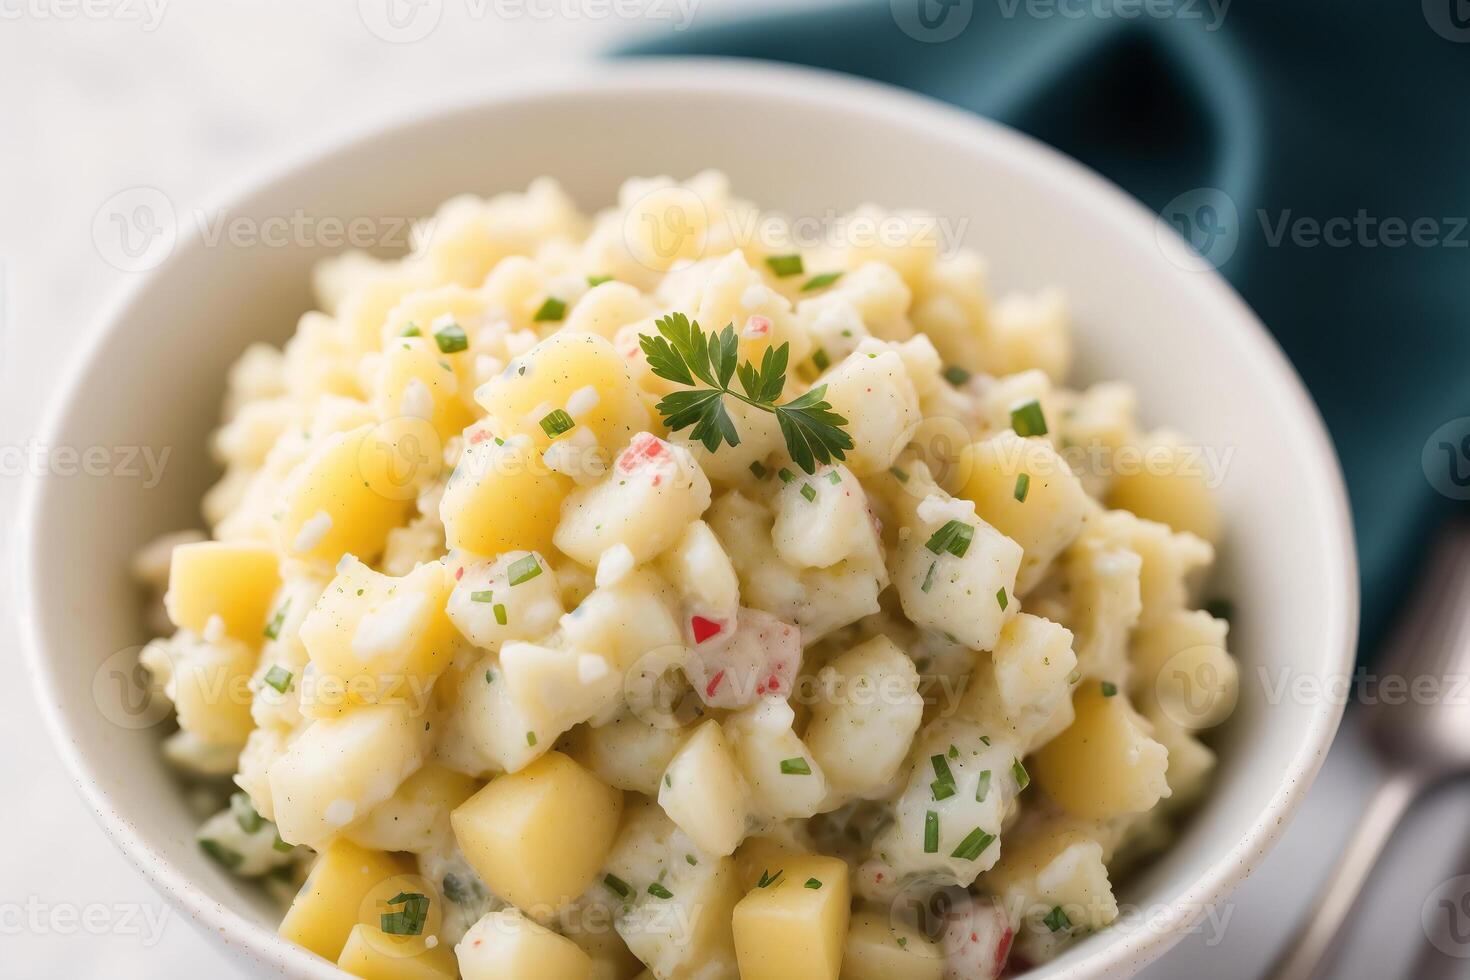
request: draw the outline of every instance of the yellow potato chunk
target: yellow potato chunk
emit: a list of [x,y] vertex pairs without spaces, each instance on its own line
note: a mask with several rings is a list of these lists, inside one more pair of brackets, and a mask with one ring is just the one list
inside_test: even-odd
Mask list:
[[572,480],[548,469],[525,439],[513,439],[500,443],[490,436],[488,429],[473,429],[459,462],[444,491],[439,510],[449,547],[491,557],[517,548],[549,554],[564,499],[572,487]]
[[467,933],[455,949],[460,973],[465,980],[589,980],[592,972],[592,962],[588,954],[572,941],[525,917],[519,910],[513,908],[485,914]]
[[1165,524],[1176,531],[1192,533],[1211,543],[1219,542],[1222,526],[1222,520],[1209,486],[1210,473],[1203,450],[1197,446],[1189,446],[1175,433],[1164,431],[1152,434],[1140,450],[1140,458],[1125,467],[1121,463],[1107,499],[1110,508],[1130,511],[1142,518]]
[[838,858],[805,856],[786,861],[780,878],[750,891],[735,907],[732,923],[741,980],[838,980],[849,924],[851,901],[848,864]]
[[407,779],[390,798],[344,832],[344,836],[360,846],[376,850],[423,853],[435,849],[450,836],[449,813],[477,791],[480,781],[437,764],[428,764]]
[[606,861],[614,839],[622,809],[622,796],[562,753],[552,751],[516,773],[499,776],[451,813],[451,827],[466,859],[493,892],[535,917],[545,917],[578,897],[591,886]]
[[[419,336],[392,340],[384,350],[373,386],[373,404],[381,419],[410,418],[425,420],[431,423],[434,431],[441,440],[458,434],[472,421],[471,414],[459,394],[459,379],[444,355],[434,346],[436,341]],[[442,444],[431,448],[442,451]]]
[[344,971],[363,980],[456,980],[458,970],[454,954],[446,945],[428,946],[425,936],[401,936],[389,934],[369,924],[358,924],[353,929],[336,963]]
[[[593,334],[576,334],[562,331],[547,338],[477,390],[475,398],[488,414],[491,428],[504,439],[518,433],[529,436],[538,450],[544,450],[555,439],[572,438],[579,429],[591,431],[597,445],[607,452],[616,451],[629,441],[634,433],[649,428],[649,415],[641,394],[625,362],[610,341]],[[549,414],[560,409],[574,426],[561,434],[546,430],[541,423]]]
[[301,626],[300,636],[311,661],[319,689],[310,699],[303,693],[303,710],[315,716],[330,715],[348,706],[404,700],[413,705],[426,704],[431,681],[449,665],[458,634],[444,611],[452,583],[441,561],[423,565],[401,579],[382,575],[352,557],[340,563],[338,575],[330,582]]
[[659,804],[676,824],[704,851],[721,856],[732,854],[745,835],[747,810],[742,776],[718,722],[712,719],[705,722],[675,755],[665,771],[658,795]]
[[251,699],[248,682],[254,668],[255,652],[244,643],[224,636],[216,642],[203,640],[189,647],[186,653],[177,660],[172,678],[165,689],[172,698],[180,727],[185,732],[212,746],[242,747],[254,726],[250,709]]
[[841,980],[892,980],[900,977],[906,980],[941,980],[944,974],[945,960],[943,950],[924,934],[884,911],[861,910],[852,914],[841,972]]
[[337,840],[319,854],[306,880],[283,918],[278,930],[283,937],[334,962],[341,954],[353,930],[361,921],[363,907],[369,896],[409,870],[407,862],[387,853],[366,850],[343,840]]
[[1148,723],[1130,705],[1124,693],[1100,683],[1085,682],[1074,695],[1075,722],[1033,756],[1031,771],[1048,795],[1073,815],[1086,819],[1104,820],[1147,811],[1170,793],[1166,779],[1168,752],[1148,734]]
[[278,539],[282,550],[288,557],[331,564],[348,552],[370,560],[382,552],[389,530],[405,522],[414,495],[405,483],[401,465],[403,447],[394,440],[402,435],[396,428],[365,425],[347,432],[335,433],[294,469],[283,487],[279,507]]
[[280,583],[277,553],[269,545],[253,542],[224,542],[204,541],[181,545],[173,549],[165,604],[169,617],[180,628],[203,636],[212,616],[219,616],[228,635],[253,645],[262,637],[273,596]]

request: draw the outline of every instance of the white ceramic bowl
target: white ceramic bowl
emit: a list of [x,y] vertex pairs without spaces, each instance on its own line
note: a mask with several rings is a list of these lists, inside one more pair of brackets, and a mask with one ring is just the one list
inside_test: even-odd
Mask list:
[[[1267,700],[1282,672],[1320,677],[1348,670],[1357,618],[1355,557],[1340,471],[1318,414],[1292,369],[1248,308],[1216,274],[1185,271],[1161,252],[1153,216],[1104,180],[1046,147],[982,119],[896,90],[829,74],[760,64],[693,60],[601,64],[550,80],[523,82],[338,140],[226,200],[229,215],[257,221],[298,212],[339,217],[426,215],[451,194],[524,188],[535,175],[554,174],[586,208],[609,204],[624,177],[722,168],[741,196],[795,215],[820,215],[868,202],[925,208],[954,222],[968,219],[966,241],[986,253],[996,289],[1063,285],[1074,309],[1081,377],[1126,379],[1138,386],[1146,421],[1176,425],[1204,444],[1234,450],[1219,496],[1229,526],[1216,588],[1238,607],[1230,644],[1244,665],[1241,704],[1215,741],[1221,761],[1213,792],[1173,849],[1124,887],[1121,899],[1149,910],[1148,923],[1094,934],[1036,973],[1035,978],[1125,977],[1168,948],[1209,903],[1218,903],[1262,859],[1303,797],[1330,744],[1341,710],[1327,700]],[[92,332],[58,396],[43,440],[48,446],[147,446],[172,450],[163,481],[151,489],[132,478],[41,477],[28,487],[18,574],[32,666],[53,736],[108,833],[165,895],[223,944],[265,967],[298,977],[341,977],[334,967],[279,939],[268,903],[210,863],[193,842],[196,819],[158,755],[159,728],[118,723],[112,672],[146,636],[126,570],[133,550],[160,532],[198,525],[198,501],[214,475],[205,450],[228,366],[252,340],[282,341],[309,305],[308,270],[323,250],[306,247],[236,247],[184,233],[167,262],[143,277]]]

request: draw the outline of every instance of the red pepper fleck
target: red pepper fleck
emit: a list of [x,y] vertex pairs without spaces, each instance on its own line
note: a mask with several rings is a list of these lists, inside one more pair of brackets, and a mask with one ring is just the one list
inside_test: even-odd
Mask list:
[[721,670],[711,679],[706,688],[706,697],[713,697],[715,692],[725,675],[725,671]]
[[883,872],[878,872],[875,876],[875,883],[880,883],[883,881],[885,876]]
[[1008,925],[997,948],[995,958],[994,973],[997,977],[1005,970],[1014,938],[1014,932]]
[[455,576],[456,581],[461,580],[464,573],[464,569],[461,565],[456,571]]
[[768,679],[767,684],[768,688],[773,692],[780,690],[780,682],[778,677],[774,674]]
[[490,430],[483,429],[476,431],[471,437],[469,442],[473,445],[478,444],[492,437]]
[[633,440],[629,447],[619,456],[617,463],[618,468],[621,472],[630,473],[646,461],[656,460],[664,454],[663,442],[649,433],[639,433]]
[[702,616],[694,616],[691,620],[692,629],[696,644],[700,644],[721,632],[721,625]]
[[979,941],[977,933],[972,932],[970,936],[972,943],[978,943]]

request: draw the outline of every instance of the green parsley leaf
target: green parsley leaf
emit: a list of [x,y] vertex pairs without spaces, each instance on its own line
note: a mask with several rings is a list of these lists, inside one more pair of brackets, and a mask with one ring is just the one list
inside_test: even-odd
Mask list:
[[1072,924],[1070,918],[1060,906],[1055,906],[1042,921],[1052,933],[1071,928]]

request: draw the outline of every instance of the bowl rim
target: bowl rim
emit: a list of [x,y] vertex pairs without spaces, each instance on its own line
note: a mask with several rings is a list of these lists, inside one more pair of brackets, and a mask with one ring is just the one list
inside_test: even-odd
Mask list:
[[[857,103],[879,123],[896,119],[949,129],[947,137],[1020,159],[1049,179],[1074,185],[1120,235],[1154,235],[1157,216],[1113,183],[1057,149],[995,121],[917,93],[858,76],[790,64],[728,57],[641,57],[576,63],[393,108],[392,112],[331,131],[296,152],[276,155],[207,199],[225,204],[251,200],[295,179],[301,171],[353,153],[395,129],[438,123],[502,104],[573,96],[594,86],[599,93],[644,92],[676,81],[683,94],[719,96],[738,91],[813,104]],[[335,966],[207,896],[183,869],[166,860],[135,825],[113,808],[89,760],[74,740],[60,701],[60,681],[47,651],[35,575],[43,538],[39,526],[49,474],[27,474],[19,496],[19,546],[14,554],[15,613],[47,729],[77,788],[112,841],[151,884],[202,928],[262,964],[292,975],[330,980],[346,976]],[[1054,970],[1044,966],[1030,975],[1051,980],[1131,975],[1175,945],[1210,906],[1238,886],[1270,851],[1298,809],[1325,758],[1345,708],[1338,698],[1320,701],[1268,804],[1254,818],[1246,835],[1211,861],[1172,903],[1151,908],[1147,928],[1120,930],[1079,961]],[[1345,673],[1352,665],[1358,630],[1359,591],[1354,531],[1341,467],[1319,410],[1281,348],[1244,301],[1216,271],[1191,272],[1204,302],[1217,305],[1239,326],[1242,340],[1272,385],[1288,398],[1311,454],[1305,464],[1323,477],[1327,523],[1337,551],[1322,571],[1330,578],[1324,651],[1335,654]],[[167,274],[183,252],[200,246],[200,230],[186,226],[168,258],[112,294],[82,334],[45,409],[39,431],[42,444],[53,444],[74,409],[79,383],[95,365],[105,340],[127,318],[130,306]]]

